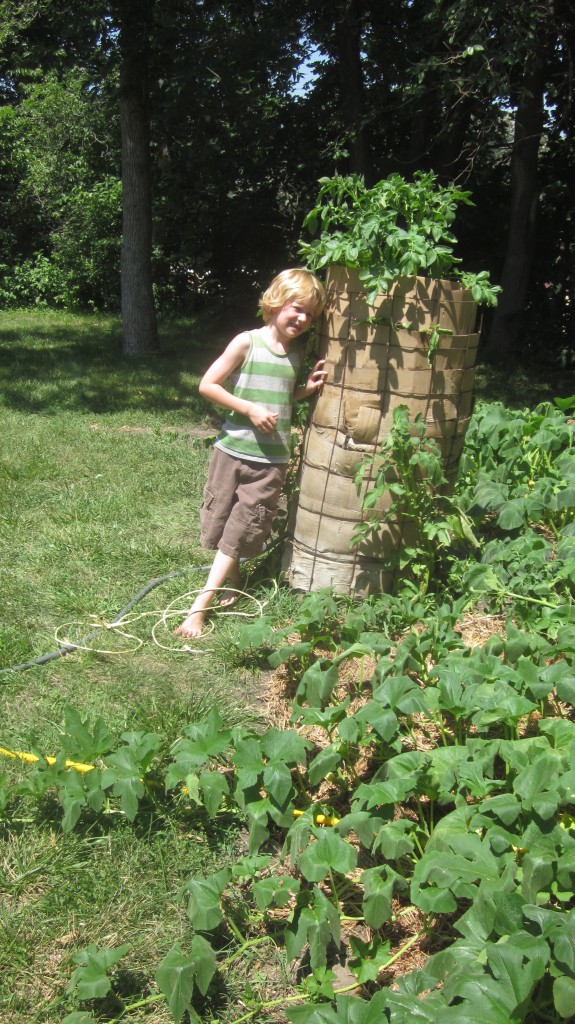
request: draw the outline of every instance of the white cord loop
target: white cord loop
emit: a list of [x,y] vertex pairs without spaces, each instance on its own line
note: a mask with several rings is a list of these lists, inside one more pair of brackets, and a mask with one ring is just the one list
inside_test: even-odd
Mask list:
[[[78,642],[61,635],[62,631],[72,626],[82,627],[84,632],[87,624],[78,619],[61,625],[55,630],[54,636],[58,644],[75,649],[103,655],[124,655],[134,653],[144,646],[145,640],[127,631],[126,627],[130,626],[142,619],[152,616],[156,617],[150,631],[150,637],[155,646],[175,654],[206,654],[213,653],[212,649],[197,647],[190,647],[187,643],[180,646],[167,645],[158,638],[157,632],[161,627],[172,636],[168,621],[172,618],[182,618],[189,614],[190,603],[204,588],[199,588],[178,596],[164,608],[141,612],[135,615],[126,614],[110,623],[103,620],[101,616],[91,615],[90,620],[91,631],[104,630],[125,640],[129,645],[113,648]],[[214,589],[237,595],[233,602],[234,607],[223,606],[211,608],[209,612],[210,616],[233,616],[251,619],[262,617],[265,608],[278,589],[277,582],[272,579],[273,589],[272,593],[264,602],[244,591],[228,586]],[[237,610],[234,604],[241,599],[245,599],[256,606],[256,611]],[[195,640],[201,642],[214,631],[216,621],[212,620]]]

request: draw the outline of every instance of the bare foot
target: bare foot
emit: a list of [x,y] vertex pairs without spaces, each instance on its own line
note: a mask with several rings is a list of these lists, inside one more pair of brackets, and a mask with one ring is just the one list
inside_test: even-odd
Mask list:
[[203,626],[208,609],[200,609],[196,611],[191,611],[181,625],[174,631],[174,635],[186,637],[198,637],[202,635]]
[[228,577],[226,582],[230,587],[223,590],[217,602],[220,607],[228,607],[236,603],[239,598],[238,590],[240,589],[241,583],[239,576],[236,578]]
[[[215,596],[220,594],[220,587],[209,588],[198,593],[194,602],[186,618],[174,632],[175,636],[192,637],[201,637],[203,630],[204,622]],[[228,576],[225,582],[229,585],[229,589],[223,589],[217,601],[219,607],[228,607],[236,602],[239,596],[235,588],[239,588],[241,581],[239,576]]]
[[174,635],[178,635],[186,637],[197,637],[201,636],[205,619],[208,612],[214,596],[214,591],[210,589],[199,592],[187,616],[178,628],[174,631]]

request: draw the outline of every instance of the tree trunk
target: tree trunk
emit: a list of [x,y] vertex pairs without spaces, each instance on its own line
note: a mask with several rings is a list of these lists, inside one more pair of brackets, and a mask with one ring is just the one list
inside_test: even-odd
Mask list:
[[121,263],[121,307],[123,334],[122,351],[126,356],[138,356],[158,351],[157,323],[153,296],[151,259],[152,253],[152,210],[151,187],[150,132],[148,89],[148,54],[150,22],[150,4],[145,0],[125,0],[120,6],[121,30],[120,113],[123,197],[123,229]]
[[493,321],[488,341],[486,353],[489,357],[504,361],[510,356],[519,337],[528,289],[535,248],[536,219],[538,196],[538,154],[543,125],[544,67],[535,60],[533,69],[526,74],[516,112],[514,141],[511,162],[511,205],[507,247],[501,281],[502,293]]
[[360,35],[358,3],[354,0],[347,0],[335,8],[335,38],[342,95],[342,107],[346,128],[349,134],[350,152],[350,171],[364,176],[368,185],[373,177],[372,164],[365,125],[366,113],[360,51]]

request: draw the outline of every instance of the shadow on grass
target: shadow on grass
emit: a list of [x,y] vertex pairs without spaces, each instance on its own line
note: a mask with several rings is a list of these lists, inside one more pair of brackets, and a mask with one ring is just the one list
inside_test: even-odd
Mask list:
[[80,411],[96,413],[122,412],[132,410],[170,411],[185,408],[187,415],[204,416],[213,410],[198,396],[197,381],[228,339],[222,332],[198,321],[167,323],[160,328],[161,351],[157,355],[128,360],[121,352],[121,328],[117,318],[95,318],[24,311],[0,315],[0,380],[4,405],[17,411],[54,414],[63,411]]

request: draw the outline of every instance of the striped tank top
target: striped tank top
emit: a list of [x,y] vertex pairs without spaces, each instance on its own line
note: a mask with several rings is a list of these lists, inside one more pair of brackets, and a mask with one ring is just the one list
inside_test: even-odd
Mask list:
[[242,366],[230,379],[230,387],[235,395],[245,400],[259,403],[278,415],[276,430],[269,434],[265,434],[254,427],[248,417],[231,410],[214,445],[232,456],[262,463],[287,463],[290,458],[291,415],[294,391],[303,352],[299,344],[282,355],[271,350],[259,330],[250,334],[251,344],[248,354]]

